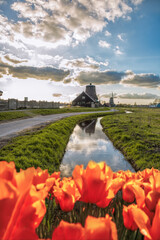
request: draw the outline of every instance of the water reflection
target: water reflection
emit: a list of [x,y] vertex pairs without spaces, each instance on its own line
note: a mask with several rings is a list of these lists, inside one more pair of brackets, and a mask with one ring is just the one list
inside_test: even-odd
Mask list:
[[67,176],[71,176],[74,168],[77,164],[79,165],[83,164],[85,168],[90,160],[94,160],[96,162],[104,161],[111,167],[113,171],[117,171],[121,169],[124,170],[130,169],[128,170],[134,171],[134,170],[128,161],[127,162],[121,152],[116,149],[115,148],[112,143],[104,133],[101,126],[100,121],[101,117],[97,119],[85,121],[77,125],[76,126],[71,136],[67,146],[66,151],[61,164],[60,169],[62,177]]
[[78,125],[81,129],[85,131],[86,135],[87,133],[90,135],[91,135],[95,133],[95,128],[97,120],[98,119],[95,119],[91,120],[87,120],[78,124]]

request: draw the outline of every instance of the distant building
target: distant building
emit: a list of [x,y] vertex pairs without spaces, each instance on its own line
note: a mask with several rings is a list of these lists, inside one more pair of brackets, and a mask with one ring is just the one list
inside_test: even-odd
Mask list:
[[115,106],[114,101],[113,92],[111,98],[110,96],[109,105],[110,107],[114,107]]
[[90,83],[90,85],[87,85],[86,88],[85,93],[84,91],[77,97],[73,100],[72,105],[75,106],[93,107],[99,107],[100,105],[99,100],[98,102],[98,98],[96,94],[96,90],[95,86]]

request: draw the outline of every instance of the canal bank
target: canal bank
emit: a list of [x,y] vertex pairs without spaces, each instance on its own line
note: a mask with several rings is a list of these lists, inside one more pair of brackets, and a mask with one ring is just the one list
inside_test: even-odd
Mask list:
[[59,170],[59,167],[62,159],[70,136],[76,124],[86,119],[96,118],[102,116],[113,114],[121,114],[118,112],[105,112],[107,113],[101,112],[102,113],[95,112],[97,113],[75,116],[66,118],[53,123],[42,129],[33,133],[29,132],[23,136],[21,136],[14,138],[5,146],[0,150],[0,161],[14,161],[16,166],[17,170],[24,169],[34,166],[35,167],[39,167],[43,169],[48,169],[50,173],[54,172]]
[[153,168],[160,169],[160,109],[135,108],[132,114],[124,114],[108,116],[107,119],[105,116],[101,121],[104,132],[109,138],[113,142],[114,146],[122,152],[126,158],[131,163],[135,170],[142,170],[148,168]]

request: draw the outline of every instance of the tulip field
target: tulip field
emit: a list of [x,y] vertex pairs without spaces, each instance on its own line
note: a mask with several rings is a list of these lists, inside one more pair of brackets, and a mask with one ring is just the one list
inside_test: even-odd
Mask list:
[[60,172],[54,172],[50,175],[47,170],[32,167],[25,170],[16,171],[14,162],[10,162],[0,161],[0,240],[38,240],[42,239],[63,240],[112,240],[135,239],[156,240],[160,239],[160,171],[154,168],[136,172],[124,171],[113,172],[110,167],[103,162],[97,163],[90,161],[85,170],[81,164],[76,166],[71,177],[60,179]]

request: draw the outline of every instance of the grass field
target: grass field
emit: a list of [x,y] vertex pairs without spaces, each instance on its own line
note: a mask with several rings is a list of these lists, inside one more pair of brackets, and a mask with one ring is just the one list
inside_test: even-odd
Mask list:
[[121,150],[124,154],[127,159],[131,162],[136,169],[142,169],[154,167],[155,168],[160,169],[160,109],[145,109],[140,108],[138,109],[134,109],[134,112],[132,113],[118,115],[114,115],[106,117],[104,117],[101,121],[104,131],[108,136],[117,148]]
[[43,169],[47,169],[51,172],[59,170],[59,166],[64,153],[69,138],[77,122],[79,122],[86,119],[98,117],[111,114],[117,114],[113,112],[109,112],[107,113],[99,113],[91,114],[76,116],[71,117],[60,120],[38,131],[33,133],[29,133],[23,136],[20,136],[11,140],[11,142],[0,150],[0,161],[4,160],[9,162],[14,161],[16,165],[17,170],[21,169],[19,168],[25,169],[32,166],[36,167],[40,167]]
[[100,111],[105,111],[110,109],[108,108],[89,108],[71,107],[72,108],[68,108],[50,109],[31,109],[20,111],[15,111],[17,110],[12,111],[0,112],[0,121],[7,121],[20,118],[28,117],[32,117],[38,115],[44,115],[57,114],[64,113],[75,112],[79,112]]
[[6,121],[14,119],[22,118],[30,116],[25,112],[23,111],[9,111],[7,112],[0,112],[0,121]]
[[100,111],[105,111],[110,109],[108,108],[95,108],[79,107],[71,107],[69,108],[50,109],[35,109],[31,110],[32,113],[37,114],[43,115],[56,114],[63,113],[78,112],[84,112],[97,111],[95,112]]

